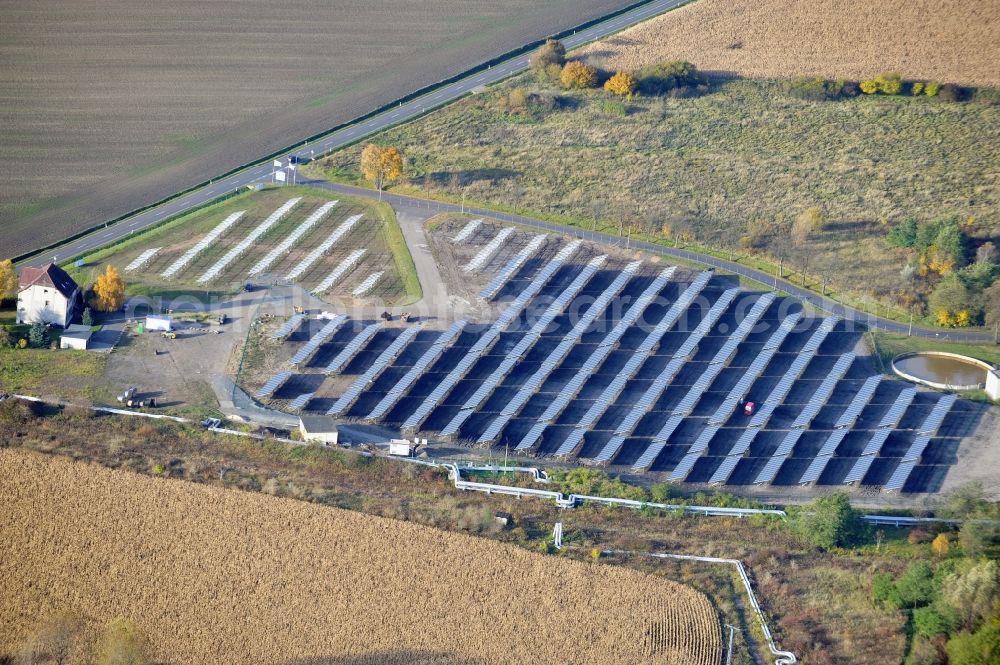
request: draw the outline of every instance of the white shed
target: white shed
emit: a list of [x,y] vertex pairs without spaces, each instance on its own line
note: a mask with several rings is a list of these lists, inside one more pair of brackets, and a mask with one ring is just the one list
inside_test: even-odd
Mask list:
[[304,441],[323,443],[325,445],[337,445],[339,436],[338,430],[333,418],[325,416],[312,416],[304,415],[300,417],[300,431]]
[[80,325],[70,325],[65,329],[60,338],[60,349],[66,349],[87,350],[92,333],[91,327]]
[[988,397],[993,400],[1000,400],[1000,370],[996,369],[992,369],[987,371],[987,378],[985,388]]
[[172,331],[172,320],[170,316],[162,315],[148,315],[146,318],[145,328],[147,332],[156,331]]
[[389,443],[389,455],[409,457],[412,456],[415,446],[413,443],[407,440],[395,439],[391,439]]

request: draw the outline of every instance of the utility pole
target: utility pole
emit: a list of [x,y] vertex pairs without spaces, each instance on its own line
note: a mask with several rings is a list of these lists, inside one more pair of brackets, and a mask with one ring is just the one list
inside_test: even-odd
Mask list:
[[909,325],[908,332],[908,337],[912,336],[913,318],[913,314],[911,310]]

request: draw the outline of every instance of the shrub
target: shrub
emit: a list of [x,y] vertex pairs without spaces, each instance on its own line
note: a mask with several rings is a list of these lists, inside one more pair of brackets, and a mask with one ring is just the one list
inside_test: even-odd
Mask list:
[[1000,620],[995,620],[975,633],[962,632],[950,639],[946,645],[950,665],[995,665],[1000,659]]
[[29,343],[32,348],[44,348],[48,346],[50,341],[50,337],[49,332],[45,325],[37,321],[36,323],[32,324],[29,330]]
[[934,97],[938,95],[940,88],[940,84],[935,81],[930,81],[925,84],[924,89],[924,94],[929,97]]
[[13,340],[8,329],[4,326],[0,325],[0,348],[5,348],[12,345]]
[[580,61],[573,61],[568,63],[564,66],[560,75],[560,81],[563,87],[567,89],[580,89],[593,88],[597,83],[597,73],[596,69]]
[[902,89],[902,83],[901,74],[894,72],[886,72],[875,77],[875,81],[880,92],[887,95],[896,95],[900,93]]
[[601,105],[602,112],[606,114],[624,117],[626,114],[626,107],[623,102],[616,100],[605,100]]
[[561,67],[565,62],[565,57],[566,51],[565,47],[560,41],[550,38],[530,57],[530,67],[538,74],[544,73],[548,74],[550,65],[555,65]]
[[879,91],[879,87],[876,81],[872,80],[865,80],[860,83],[860,88],[862,92],[869,95],[874,94]]
[[946,84],[941,87],[938,96],[941,100],[948,102],[957,102],[962,101],[963,95],[962,89],[957,86],[950,84]]
[[816,101],[836,100],[842,97],[851,96],[857,93],[854,87],[843,80],[832,81],[826,80],[821,77],[802,77],[793,79],[785,84],[785,91],[792,96],[802,99]]
[[974,92],[974,100],[975,102],[984,106],[995,106],[1000,105],[1000,89],[994,88],[980,88]]
[[887,242],[892,245],[905,248],[914,248],[917,238],[917,224],[915,218],[909,217],[891,228],[886,236]]
[[932,549],[935,554],[939,556],[943,556],[947,555],[950,548],[950,542],[947,535],[945,533],[941,533],[936,537],[932,543]]
[[16,345],[18,349],[24,349],[28,348],[29,344],[28,340],[25,338],[20,338],[17,343],[17,345]]
[[635,92],[637,85],[637,79],[629,72],[622,71],[617,73],[605,82],[604,89],[610,93],[623,97],[629,97]]
[[918,96],[922,94],[924,89],[925,83],[917,81],[913,83],[911,89],[911,94],[914,96]]
[[802,537],[820,549],[827,550],[837,547],[847,547],[861,542],[867,536],[867,527],[860,518],[860,514],[851,507],[848,495],[842,491],[831,495],[819,498],[804,507],[795,517],[793,525]]
[[677,89],[685,89],[688,94],[692,89],[698,91],[699,87],[704,86],[708,82],[692,63],[681,61],[673,61],[644,67],[636,73],[637,88],[640,93],[650,95],[662,95]]
[[917,634],[929,638],[939,635],[947,635],[958,627],[958,617],[950,608],[946,607],[929,606],[916,609],[913,614],[914,629]]
[[822,212],[819,207],[813,207],[806,210],[797,216],[793,223],[792,232],[792,239],[798,245],[803,244],[808,238],[810,234],[822,230],[825,222]]

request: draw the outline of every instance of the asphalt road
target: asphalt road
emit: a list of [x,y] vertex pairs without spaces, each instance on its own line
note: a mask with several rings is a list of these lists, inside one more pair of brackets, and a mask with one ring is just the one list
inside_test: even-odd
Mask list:
[[[270,159],[160,205],[132,216],[20,263],[19,267],[40,265],[83,255],[245,186],[272,182],[274,168]],[[524,53],[458,80],[368,119],[354,123],[288,152],[283,160],[286,164],[290,156],[306,161],[418,116],[428,110],[451,102],[481,86],[488,85],[527,69],[529,55]],[[640,242],[629,242],[629,246],[679,258],[735,273],[775,287],[823,310],[875,329],[907,334],[909,326],[863,313],[835,302],[771,275],[740,264],[688,251]],[[653,0],[647,4],[574,33],[562,40],[568,50],[601,38],[681,5],[689,0]],[[574,230],[544,221],[484,209],[466,208],[467,212],[555,232],[568,233]],[[993,342],[993,334],[970,332],[942,332],[913,326],[912,335],[956,341]],[[385,193],[386,200],[406,208],[428,208],[440,211],[459,211],[459,206]],[[625,245],[628,241],[606,234],[577,231],[577,234],[605,243]],[[310,182],[358,196],[378,196],[370,190]]]
[[[244,186],[272,182],[272,160],[268,160],[214,181],[208,185],[109,225],[102,229],[21,262],[18,266],[35,266],[76,257],[126,237]],[[521,54],[438,88],[368,119],[351,124],[314,141],[289,150],[283,159],[287,165],[290,155],[306,161],[418,116],[430,109],[446,104],[469,93],[478,87],[494,83],[528,68],[529,54]],[[648,3],[620,15],[575,32],[562,40],[568,50],[616,32],[681,5],[690,0],[653,0]]]

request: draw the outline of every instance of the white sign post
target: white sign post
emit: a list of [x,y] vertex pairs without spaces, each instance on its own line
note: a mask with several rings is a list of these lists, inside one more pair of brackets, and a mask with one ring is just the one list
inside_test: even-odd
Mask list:
[[282,171],[276,171],[274,174],[274,179],[278,182],[282,182],[282,183],[286,181],[286,176],[284,172]]

